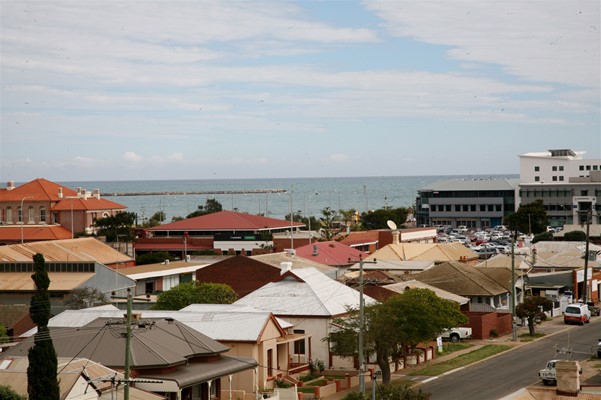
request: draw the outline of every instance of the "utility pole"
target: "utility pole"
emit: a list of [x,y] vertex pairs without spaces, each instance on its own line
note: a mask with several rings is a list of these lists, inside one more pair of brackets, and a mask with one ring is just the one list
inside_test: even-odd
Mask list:
[[512,238],[511,261],[511,301],[512,323],[512,340],[517,342],[516,312],[516,307],[515,284],[515,245],[517,234],[517,228],[514,227]]
[[[124,400],[129,400],[130,374],[131,350],[131,342],[132,328],[131,330],[132,320],[133,296],[131,292],[131,288],[127,288],[127,297],[121,297],[115,296],[115,292],[113,292],[112,298],[117,299],[127,299],[126,330],[125,358],[124,366]],[[137,299],[143,301],[151,301],[148,294],[146,299]]]
[[[364,263],[376,264],[378,260],[374,259],[369,261],[365,261],[361,256],[359,259],[360,270],[359,271],[359,284],[360,286],[359,291],[360,295],[359,300],[359,309],[360,313],[359,318],[358,351],[359,375],[360,392],[363,397],[365,394],[365,377],[364,375],[365,371],[363,335],[364,335],[364,298],[363,289],[364,285],[363,274],[363,267]],[[349,263],[352,262],[349,257]]]
[[584,270],[584,303],[587,303],[588,299],[588,276],[587,271],[588,273],[589,249],[589,243],[590,225],[590,221],[592,217],[592,210],[588,210],[586,214],[586,240],[585,247]]

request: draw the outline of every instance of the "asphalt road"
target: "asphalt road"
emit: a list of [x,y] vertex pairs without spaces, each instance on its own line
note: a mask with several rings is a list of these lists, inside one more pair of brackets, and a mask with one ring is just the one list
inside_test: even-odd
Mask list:
[[[492,358],[421,384],[419,388],[432,394],[431,400],[498,400],[523,388],[539,382],[538,371],[543,368],[548,360],[556,358],[561,359],[582,360],[590,358],[590,351],[596,351],[598,340],[601,336],[601,319],[595,318],[591,323],[583,326],[571,326],[564,331],[521,346]],[[567,351],[559,354],[556,349]]]

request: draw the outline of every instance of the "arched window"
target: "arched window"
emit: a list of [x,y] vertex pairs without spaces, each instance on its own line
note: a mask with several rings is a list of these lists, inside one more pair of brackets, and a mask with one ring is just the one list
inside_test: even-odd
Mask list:
[[28,208],[28,223],[31,224],[35,223],[35,213],[33,205]]
[[18,211],[17,222],[19,223],[23,223],[23,212],[22,207],[18,207]]
[[44,206],[41,206],[39,210],[40,212],[40,223],[46,223],[46,211]]
[[11,207],[7,207],[6,212],[6,223],[8,224],[12,224],[14,223],[13,218],[12,208]]

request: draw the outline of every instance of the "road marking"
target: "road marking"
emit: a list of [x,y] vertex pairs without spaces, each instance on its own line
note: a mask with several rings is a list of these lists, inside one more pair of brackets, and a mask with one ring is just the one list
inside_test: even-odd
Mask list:
[[427,383],[436,379],[438,379],[438,376],[434,376],[436,377],[433,377],[426,379],[420,382],[423,383],[421,384]]

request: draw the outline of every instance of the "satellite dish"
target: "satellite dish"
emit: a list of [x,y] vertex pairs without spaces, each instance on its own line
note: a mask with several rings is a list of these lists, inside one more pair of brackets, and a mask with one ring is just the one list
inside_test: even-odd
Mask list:
[[392,230],[397,230],[397,226],[392,220],[388,220],[387,223],[388,227]]

